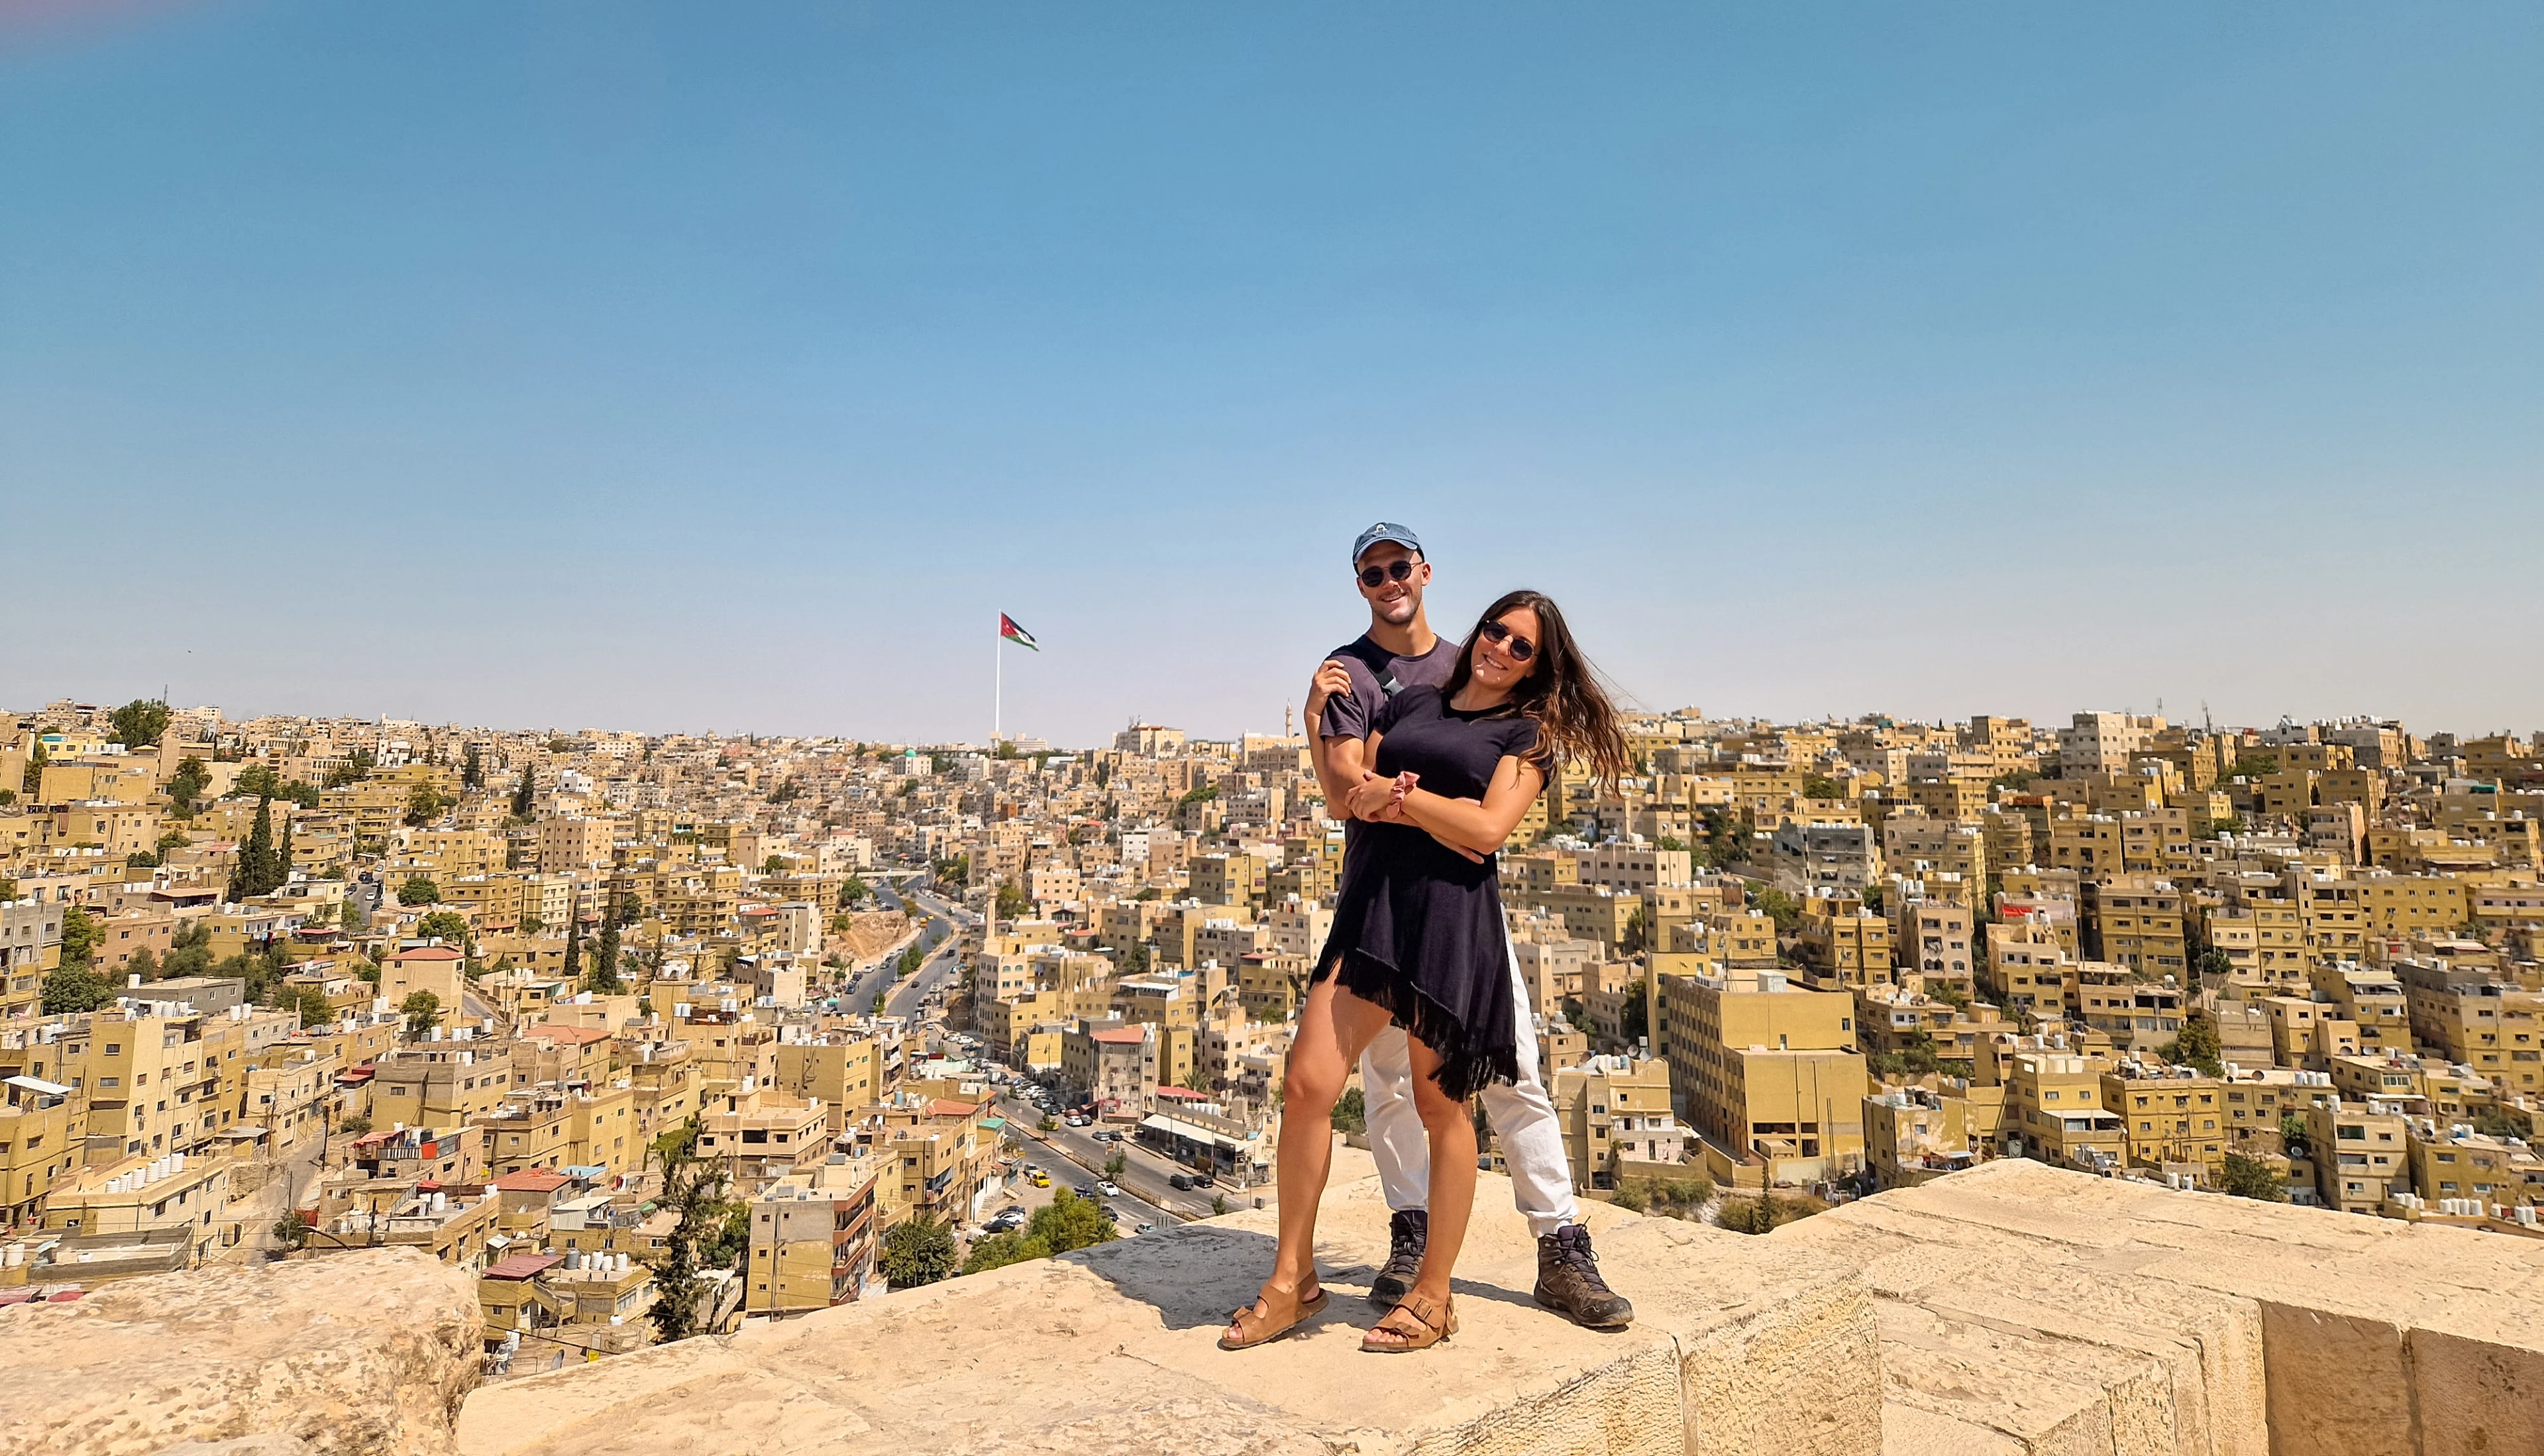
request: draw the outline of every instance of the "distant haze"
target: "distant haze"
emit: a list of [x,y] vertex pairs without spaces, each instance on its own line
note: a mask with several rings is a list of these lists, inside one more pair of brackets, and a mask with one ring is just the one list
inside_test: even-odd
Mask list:
[[[278,3],[30,7],[0,27],[0,528],[8,547],[0,699],[126,699],[523,725],[986,739],[1001,651],[1007,729],[1068,745],[1100,742],[1133,713],[1209,735],[1277,731],[1320,653],[1361,627],[1343,557],[1370,520],[1407,521],[1433,548],[1435,623],[1458,632],[1493,593],[1528,584],[1563,601],[1585,645],[1635,702],[1728,714],[2064,715],[2091,706],[2246,723],[2368,711],[2428,731],[2544,728],[2544,650],[2531,588],[2544,523],[2544,7],[1338,6],[335,6]],[[1005,610],[1044,650],[994,646]]]

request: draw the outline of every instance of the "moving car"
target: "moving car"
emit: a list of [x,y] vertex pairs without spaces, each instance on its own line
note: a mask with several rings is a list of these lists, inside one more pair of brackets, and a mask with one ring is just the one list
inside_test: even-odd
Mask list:
[[1194,1185],[1189,1175],[1181,1173],[1177,1173],[1170,1175],[1168,1182],[1170,1187],[1179,1190],[1188,1190]]
[[1096,1188],[1104,1197],[1115,1197],[1121,1195],[1121,1189],[1114,1183],[1108,1179],[1097,1181]]

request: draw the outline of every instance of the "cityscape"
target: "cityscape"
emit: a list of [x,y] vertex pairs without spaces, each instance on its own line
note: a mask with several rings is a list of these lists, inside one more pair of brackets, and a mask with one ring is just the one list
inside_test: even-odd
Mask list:
[[2544,1456],[2544,646],[2500,585],[2544,537],[2544,7],[2129,6],[969,5],[21,0],[0,15],[0,1456]]
[[[145,1277],[411,1248],[474,1279],[487,1383],[848,1304],[1260,1206],[1278,1145],[1282,1064],[1345,845],[1297,736],[1210,741],[1141,722],[1090,748],[500,730],[366,719],[250,718],[139,699],[16,712],[0,752],[1,874],[2,1301],[59,1299]],[[1685,711],[1630,720],[1635,773],[1610,787],[1567,773],[1535,802],[1498,869],[1541,1056],[1581,1198],[1752,1235],[2007,1159],[2161,1188],[2521,1241],[2542,1237],[2544,1074],[2544,748],[2506,733],[2465,737],[2367,718],[2239,729],[2094,710],[2053,726],[2001,717],[1773,724]]]

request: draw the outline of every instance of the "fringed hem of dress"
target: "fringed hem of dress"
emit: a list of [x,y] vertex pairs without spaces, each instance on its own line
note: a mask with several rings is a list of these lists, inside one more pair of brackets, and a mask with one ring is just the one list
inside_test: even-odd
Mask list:
[[1471,1046],[1465,1021],[1391,966],[1355,947],[1322,964],[1310,984],[1331,977],[1345,990],[1390,1011],[1392,1021],[1442,1057],[1442,1065],[1433,1076],[1445,1093],[1462,1102],[1492,1083],[1516,1084],[1518,1077],[1516,1046]]

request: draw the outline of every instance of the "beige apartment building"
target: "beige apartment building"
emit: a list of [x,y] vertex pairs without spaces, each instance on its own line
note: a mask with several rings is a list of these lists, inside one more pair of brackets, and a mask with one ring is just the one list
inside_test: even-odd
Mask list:
[[752,1203],[745,1315],[785,1315],[837,1306],[858,1299],[873,1276],[878,1235],[877,1178],[866,1158],[853,1167],[844,1155],[834,1155],[825,1163],[771,1184]]
[[1673,1114],[1669,1067],[1664,1059],[1594,1056],[1556,1072],[1549,1088],[1577,1186],[1584,1188],[1614,1188],[1619,1178],[1636,1171],[1675,1168],[1685,1152],[1685,1131]]
[[1720,1181],[1810,1180],[1861,1168],[1863,1156],[1862,1100],[1868,1087],[1865,1063],[1857,1047],[1852,995],[1789,989],[1782,973],[1768,970],[1747,981],[1722,981],[1664,974],[1658,977],[1658,1039],[1665,1051],[1675,1093],[1693,1128],[1705,1138],[1708,1165]]

